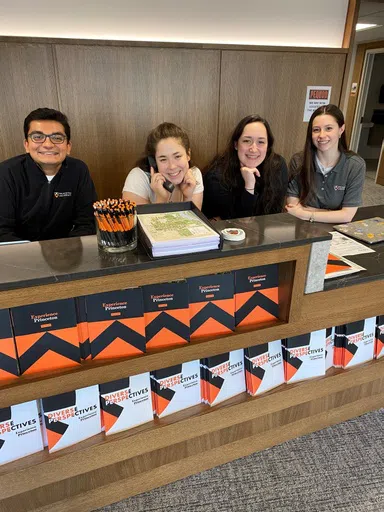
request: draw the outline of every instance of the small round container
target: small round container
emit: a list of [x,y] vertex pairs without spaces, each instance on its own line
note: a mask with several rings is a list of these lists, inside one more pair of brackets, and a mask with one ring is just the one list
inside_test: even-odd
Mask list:
[[221,231],[222,237],[223,235],[224,240],[231,241],[240,241],[244,240],[246,236],[244,230],[237,228],[226,228]]

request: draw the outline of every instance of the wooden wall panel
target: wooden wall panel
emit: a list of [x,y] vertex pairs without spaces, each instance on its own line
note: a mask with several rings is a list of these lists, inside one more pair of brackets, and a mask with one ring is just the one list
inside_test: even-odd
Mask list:
[[109,47],[74,45],[57,45],[55,49],[58,73],[60,104],[62,109],[69,116],[73,130],[73,155],[81,157],[89,165],[100,197],[119,197],[127,172],[142,153],[148,132],[160,122],[169,121],[182,125],[188,131],[192,147],[192,157],[200,167],[215,154],[217,143],[220,51],[215,50]]
[[1,93],[0,112],[0,161],[1,161],[24,152],[23,143],[23,122],[27,114],[36,108],[46,106],[53,108],[58,108],[58,102],[51,45],[37,44],[0,43],[0,89]]
[[288,160],[294,152],[301,150],[304,144],[307,124],[303,122],[303,118],[306,89],[308,85],[332,85],[331,103],[339,104],[343,76],[346,58],[345,54],[325,54],[285,52],[223,51],[221,74],[220,110],[219,121],[219,148],[223,149],[230,134],[240,119],[250,114],[259,114],[268,120],[275,137],[275,149]]

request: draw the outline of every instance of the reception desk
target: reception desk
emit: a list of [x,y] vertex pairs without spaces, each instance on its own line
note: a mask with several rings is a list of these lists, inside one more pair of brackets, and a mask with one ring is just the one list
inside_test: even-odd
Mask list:
[[[350,258],[367,268],[366,272],[327,282],[323,291],[323,273],[330,242],[329,226],[300,221],[286,214],[219,222],[216,227],[237,226],[245,230],[247,239],[242,242],[224,242],[222,250],[152,261],[141,247],[131,253],[111,255],[98,250],[95,236],[0,247],[0,308],[4,308],[125,288],[275,263],[279,265],[280,312],[277,320],[251,328],[242,328],[229,335],[196,341],[180,346],[155,351],[135,358],[104,362],[86,361],[79,368],[47,374],[20,377],[16,382],[0,387],[0,407],[40,398],[242,348],[374,316],[384,313],[384,295],[379,291],[384,273],[383,244],[373,247],[378,252]],[[24,512],[87,511],[148,490],[285,441],[368,412],[384,405],[384,358],[348,370],[330,369],[325,377],[283,386],[253,399],[244,393],[212,408],[200,405],[107,438],[102,434],[52,455],[44,451],[0,467],[0,511]],[[360,208],[357,219],[384,215],[384,207]]]

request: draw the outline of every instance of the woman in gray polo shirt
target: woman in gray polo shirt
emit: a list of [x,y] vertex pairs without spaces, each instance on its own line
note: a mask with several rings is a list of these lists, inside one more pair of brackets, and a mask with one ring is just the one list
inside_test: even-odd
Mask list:
[[293,156],[290,163],[290,182],[288,186],[286,211],[301,219],[310,221],[335,223],[350,222],[353,218],[358,208],[362,203],[362,192],[364,183],[366,166],[364,160],[356,154],[348,150],[346,141],[344,116],[340,109],[334,105],[330,104],[319,108],[312,114],[308,125],[306,141],[304,151]]

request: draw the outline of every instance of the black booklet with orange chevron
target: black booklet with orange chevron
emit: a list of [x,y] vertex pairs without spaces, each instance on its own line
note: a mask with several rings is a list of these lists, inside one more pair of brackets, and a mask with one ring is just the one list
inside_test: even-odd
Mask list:
[[146,422],[153,420],[153,410],[151,398],[150,373],[145,373],[98,385],[99,386],[101,410],[102,416],[102,421],[106,435],[112,434],[129,429]]
[[372,360],[374,356],[374,346],[376,323],[376,317],[372,317],[367,319],[349,323],[335,327],[334,367],[340,367],[347,368]]
[[155,414],[160,418],[178,411],[200,404],[200,365],[198,360],[195,360],[159,370],[151,372],[151,380],[152,400]]
[[127,289],[91,295],[86,297],[87,316],[91,355],[93,359],[107,359],[139,355],[145,352],[145,329],[143,311],[143,301],[141,288]]
[[201,338],[207,336],[222,335],[234,331],[235,327],[235,320],[234,315],[235,311],[234,292],[234,274],[230,272],[190,278],[188,280],[191,339]]
[[86,297],[82,296],[75,298],[75,302],[77,318],[77,324],[79,335],[80,350],[81,358],[85,360],[91,358],[88,325],[87,321],[86,302]]
[[384,357],[384,315],[381,315],[376,317],[376,321],[375,342],[375,358],[379,358]]
[[8,309],[2,309],[0,312],[0,382],[4,382],[13,380],[17,378],[19,374],[15,344],[12,330],[10,317]]
[[190,328],[188,294],[188,286],[185,280],[143,286],[144,310],[146,341],[146,347],[149,352],[152,349],[188,343],[190,339]]
[[265,343],[244,349],[245,372],[247,391],[250,395],[255,396],[267,391],[280,385],[285,382],[284,373],[284,367],[282,354],[281,339],[276,341]]
[[239,270],[235,271],[235,316],[236,326],[245,326],[257,324],[278,319],[279,315],[278,269],[278,264],[273,264]]
[[28,374],[60,368],[65,368],[80,365],[80,357],[79,340],[74,299],[64,299],[13,308],[11,311],[21,374]]
[[44,420],[44,426],[47,436],[49,453],[54,452],[77,443],[95,435],[101,432],[101,425],[99,395],[98,385],[94,385],[74,391],[64,393],[42,399],[42,403]]

